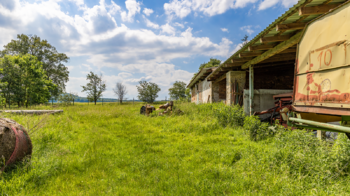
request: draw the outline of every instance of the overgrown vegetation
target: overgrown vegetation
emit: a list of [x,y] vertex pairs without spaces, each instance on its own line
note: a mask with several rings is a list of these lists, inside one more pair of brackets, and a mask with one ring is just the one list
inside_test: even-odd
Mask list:
[[[64,114],[49,116],[42,122],[43,116],[8,116],[29,128],[34,146],[33,157],[31,161],[9,172],[0,175],[0,195],[51,195],[55,194],[68,195],[345,195],[350,191],[349,180],[350,142],[343,133],[333,145],[315,138],[313,134],[305,131],[277,129],[266,137],[258,136],[252,140],[251,133],[252,127],[258,127],[259,123],[255,118],[244,119],[240,108],[230,108],[221,104],[196,105],[187,103],[175,103],[175,106],[183,111],[184,115],[176,115],[147,117],[139,114],[140,105],[127,103],[120,105],[110,103],[95,106],[84,104],[63,108]],[[233,113],[241,120],[237,121],[233,117],[225,118],[216,112]],[[39,130],[30,128],[41,121],[43,128]]]

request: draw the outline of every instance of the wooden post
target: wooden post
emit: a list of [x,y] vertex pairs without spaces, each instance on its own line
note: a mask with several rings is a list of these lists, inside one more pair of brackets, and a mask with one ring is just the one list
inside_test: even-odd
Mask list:
[[250,112],[250,116],[252,116],[254,112],[254,69],[252,65],[250,65],[249,68],[249,102]]

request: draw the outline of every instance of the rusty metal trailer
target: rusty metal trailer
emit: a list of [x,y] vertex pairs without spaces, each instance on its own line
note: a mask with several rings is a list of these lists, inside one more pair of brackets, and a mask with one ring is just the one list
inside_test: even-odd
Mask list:
[[[319,130],[343,132],[350,136],[350,128],[346,127],[350,119],[350,3],[347,2],[316,19],[309,23],[305,29],[298,45],[294,81],[294,86],[292,110],[294,111],[293,117],[288,118],[292,126]],[[341,121],[342,126],[335,126],[326,123],[337,121]]]

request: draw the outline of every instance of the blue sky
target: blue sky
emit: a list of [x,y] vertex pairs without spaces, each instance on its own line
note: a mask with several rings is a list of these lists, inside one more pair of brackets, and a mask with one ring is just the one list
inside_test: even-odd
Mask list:
[[107,90],[103,97],[114,98],[113,89],[116,82],[122,82],[127,86],[128,92],[127,99],[137,98],[136,86],[141,79],[157,83],[161,89],[158,99],[164,99],[168,94],[168,90],[175,81],[189,82],[201,63],[207,62],[211,57],[225,60],[235,52],[240,46],[241,40],[245,34],[252,38],[298,1],[296,0],[146,0],[140,1],[132,0],[29,0],[0,0],[0,51],[11,39],[15,39],[17,34],[32,34],[48,40],[60,52],[65,53],[71,58],[67,65],[70,72],[70,80],[67,84],[67,92],[76,92],[81,96],[87,95],[81,92],[81,85],[86,84],[86,76],[88,72],[102,73],[107,85]]

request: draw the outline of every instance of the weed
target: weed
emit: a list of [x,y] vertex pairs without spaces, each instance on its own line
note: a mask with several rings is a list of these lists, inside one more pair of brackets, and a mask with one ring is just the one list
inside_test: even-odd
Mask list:
[[244,122],[245,114],[244,116],[243,108],[237,105],[233,106],[226,106],[225,104],[221,103],[220,104],[216,104],[215,107],[212,106],[214,109],[214,115],[215,115],[217,119],[219,124],[224,127],[229,126],[243,126]]
[[[40,123],[40,128],[30,135],[34,146],[31,161],[25,162],[9,172],[0,175],[0,195],[346,195],[350,192],[349,179],[350,143],[344,134],[340,134],[338,139],[333,146],[316,138],[312,134],[302,130],[284,131],[276,127],[272,133],[254,118],[248,118],[244,129],[240,110],[219,104],[198,105],[186,103],[175,103],[176,107],[185,113],[181,115],[149,117],[138,114],[142,103],[126,103],[122,105],[109,103],[103,105],[81,104],[64,108],[64,114],[44,116],[31,116],[11,115],[7,116],[25,126],[33,127],[44,118],[45,123]],[[235,111],[240,120],[220,117],[215,114],[219,109],[229,114]],[[253,130],[255,141],[250,140],[250,132],[245,130]],[[43,106],[39,109],[48,109]]]

